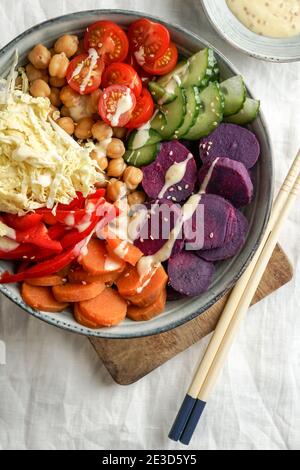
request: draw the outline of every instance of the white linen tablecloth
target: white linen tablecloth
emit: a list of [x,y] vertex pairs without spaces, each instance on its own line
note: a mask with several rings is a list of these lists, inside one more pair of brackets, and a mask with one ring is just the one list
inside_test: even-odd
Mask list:
[[[30,317],[2,296],[0,302],[0,350],[6,345],[6,365],[0,365],[0,449],[184,449],[185,447],[168,440],[167,435],[190,381],[195,366],[207,343],[207,338],[136,384],[126,388],[115,385],[86,338],[66,333]],[[300,449],[300,319],[299,232],[300,216],[299,200],[281,236],[281,243],[293,262],[296,271],[294,281],[252,309],[232,350],[228,361],[192,442],[191,449]],[[26,29],[49,18],[84,9],[103,8],[124,8],[148,12],[182,25],[208,39],[238,66],[257,96],[261,98],[270,129],[275,152],[277,185],[281,182],[300,143],[300,64],[275,64],[260,62],[243,55],[224,43],[209,26],[202,9],[200,0],[84,0],[0,0],[0,47]]]

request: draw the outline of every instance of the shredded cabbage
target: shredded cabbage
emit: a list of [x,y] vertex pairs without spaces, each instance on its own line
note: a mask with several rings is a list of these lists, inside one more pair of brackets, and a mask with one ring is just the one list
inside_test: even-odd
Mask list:
[[76,192],[82,192],[85,197],[93,191],[96,183],[104,179],[96,162],[90,155],[95,146],[91,141],[81,146],[58,126],[49,116],[51,110],[48,98],[34,98],[26,93],[27,84],[22,71],[23,81],[22,90],[16,90],[15,85],[16,75],[14,71],[16,64],[15,58],[13,69],[6,81],[0,80],[0,211],[21,215],[29,211],[44,207],[52,209],[59,203],[68,204],[76,197]]

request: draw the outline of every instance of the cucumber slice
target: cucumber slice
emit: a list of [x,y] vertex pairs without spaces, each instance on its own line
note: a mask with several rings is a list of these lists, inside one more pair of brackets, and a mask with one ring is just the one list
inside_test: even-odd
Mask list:
[[237,113],[242,109],[246,99],[246,88],[242,76],[235,76],[221,83],[220,87],[222,93],[224,97],[224,116],[229,116],[233,115]]
[[184,135],[184,139],[191,140],[197,140],[210,134],[221,122],[223,118],[223,112],[224,104],[223,97],[220,91],[219,83],[212,83],[200,93],[201,103],[201,109],[195,123],[189,131]]
[[154,161],[159,151],[160,146],[159,144],[155,144],[153,145],[146,146],[144,147],[139,149],[126,151],[126,152],[123,158],[124,158],[125,162],[132,166],[139,167],[145,166],[148,165]]
[[134,150],[142,148],[142,147],[152,145],[160,142],[161,141],[161,137],[160,136],[157,132],[152,129],[138,129],[131,132],[127,144],[127,148],[130,150]]
[[165,88],[160,85],[156,82],[152,81],[154,82],[150,82],[148,86],[152,96],[155,102],[160,105],[167,104],[175,100],[176,98],[176,94],[171,90],[169,91]]
[[157,80],[157,82],[161,87],[165,88],[171,80],[175,75],[180,76],[185,72],[188,66],[187,60],[183,60],[179,62],[178,63],[174,70],[168,74],[163,76]]
[[208,84],[210,82],[216,79],[216,74],[218,69],[216,60],[212,49],[206,48],[191,57],[188,61],[188,68],[183,75],[181,84],[185,87],[196,86],[201,88],[205,88]]
[[183,123],[186,111],[186,101],[184,89],[182,89],[176,82],[175,91],[176,95],[176,99],[171,103],[164,105],[160,107],[160,111],[154,118],[151,123],[151,128],[158,132],[163,140],[169,140],[174,134],[174,133]]
[[226,118],[225,120],[226,122],[241,125],[246,125],[250,123],[255,120],[258,115],[260,108],[260,101],[254,100],[255,99],[246,98],[246,100],[242,109],[236,114]]
[[176,130],[174,134],[174,138],[179,139],[186,134],[189,130],[195,123],[200,111],[201,103],[201,99],[199,89],[196,87],[190,87],[185,90],[186,98],[186,112],[183,123],[180,128]]

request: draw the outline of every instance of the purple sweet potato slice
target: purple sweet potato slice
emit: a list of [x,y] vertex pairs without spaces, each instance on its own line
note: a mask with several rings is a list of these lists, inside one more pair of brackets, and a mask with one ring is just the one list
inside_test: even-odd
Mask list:
[[169,285],[167,287],[167,300],[170,301],[176,301],[181,300],[186,298],[188,296],[183,295],[176,291]]
[[169,259],[168,272],[170,286],[176,291],[185,296],[192,297],[200,295],[208,290],[211,284],[215,270],[213,264],[205,261],[193,253],[183,252]]
[[[148,217],[142,218],[142,222],[140,226],[140,233],[134,244],[147,256],[152,255],[156,253],[165,245],[169,238],[170,233],[173,229],[177,221],[181,215],[181,207],[167,200],[162,200],[158,201],[151,201],[143,206],[148,209]],[[174,255],[181,252],[184,247],[184,236],[181,234],[175,244],[172,253]]]
[[[170,167],[176,163],[180,163],[186,161],[191,153],[187,148],[177,141],[173,141],[161,143],[160,151],[155,162],[143,168],[144,177],[142,185],[149,198],[154,199],[158,198],[165,184],[165,180],[166,174]],[[193,193],[196,181],[197,181],[197,166],[194,158],[192,158],[188,161],[185,174],[182,180],[175,185],[169,188],[162,197],[163,198],[176,202],[184,201]]]
[[200,158],[204,163],[211,162],[217,157],[224,156],[236,161],[242,162],[245,166],[248,169],[252,168],[257,162],[260,155],[260,145],[254,133],[243,127],[233,124],[221,124],[215,131],[205,138],[200,141]]
[[[204,221],[201,215],[201,210],[196,211],[191,219],[186,223],[184,228],[185,238],[188,250],[208,250],[221,247],[228,243],[233,237],[237,229],[237,221],[236,210],[230,203],[220,196],[207,194],[202,196],[199,205],[202,205],[204,209]],[[201,235],[201,230],[203,234],[203,224],[204,226],[204,241]]]
[[237,255],[240,251],[244,245],[246,240],[249,228],[248,222],[244,215],[239,211],[237,211],[237,230],[231,241],[226,244],[222,247],[216,249],[197,252],[197,255],[203,259],[209,262],[215,262],[224,260],[229,259]]
[[208,194],[217,194],[230,201],[237,208],[243,207],[251,203],[253,195],[253,184],[247,169],[244,164],[230,159],[221,157],[214,160],[216,161],[205,163],[199,173],[199,182]]

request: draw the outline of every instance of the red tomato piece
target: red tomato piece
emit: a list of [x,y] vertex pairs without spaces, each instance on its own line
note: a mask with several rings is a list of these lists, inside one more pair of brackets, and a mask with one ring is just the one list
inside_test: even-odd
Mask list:
[[129,46],[128,40],[125,32],[115,23],[108,21],[99,21],[87,28],[84,39],[84,46],[86,51],[88,51],[92,48],[96,49],[99,55],[104,55],[105,62],[108,64],[115,62],[123,62],[127,57]]
[[129,54],[126,60],[126,61],[137,73],[140,78],[143,86],[149,85],[148,84],[152,79],[153,81],[153,75],[150,74],[145,71],[138,63],[133,54]]
[[139,64],[142,65],[146,62],[153,62],[157,59],[165,54],[170,44],[170,34],[167,28],[159,23],[155,23],[147,19],[141,19],[134,22],[129,28],[128,33],[130,48]]
[[102,119],[107,123],[113,127],[125,127],[130,120],[134,109],[136,105],[136,98],[133,92],[128,87],[120,85],[112,85],[104,90],[99,102],[99,113]]
[[123,85],[129,87],[134,93],[138,98],[141,94],[142,90],[142,82],[136,70],[131,66],[127,64],[123,63],[113,63],[107,67],[103,75],[102,86],[106,88],[112,85]]
[[129,122],[126,126],[129,129],[133,129],[137,128],[141,126],[150,120],[153,115],[154,111],[154,103],[151,95],[147,88],[143,88],[141,96],[138,98],[136,106],[132,114],[131,120]]
[[178,60],[178,52],[177,48],[174,43],[171,43],[170,46],[165,54],[154,62],[150,64],[145,62],[143,66],[144,70],[149,73],[155,75],[165,75],[169,73],[176,67]]
[[103,71],[105,66],[103,59],[98,56],[98,60],[95,52],[95,55],[87,54],[83,54],[78,56],[73,59],[69,65],[67,72],[67,80],[70,87],[78,93],[82,95],[90,94],[94,91],[99,88],[101,84]]

